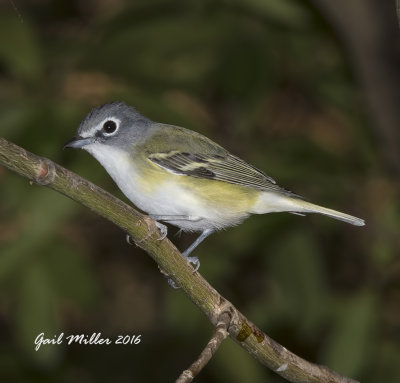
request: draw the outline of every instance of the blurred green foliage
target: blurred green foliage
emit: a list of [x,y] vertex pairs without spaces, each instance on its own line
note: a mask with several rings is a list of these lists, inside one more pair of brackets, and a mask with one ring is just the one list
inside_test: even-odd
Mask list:
[[[322,15],[306,1],[282,0],[204,0],[193,2],[180,0],[94,1],[30,1],[0,3],[0,135],[39,155],[46,156],[124,198],[98,163],[84,152],[62,152],[63,143],[75,134],[76,126],[92,106],[113,100],[125,100],[153,119],[194,129],[207,135],[277,179],[279,183],[319,203],[366,218],[367,228],[356,228],[322,217],[301,217],[282,214],[253,217],[241,225],[211,237],[196,250],[202,261],[201,273],[240,310],[275,339],[300,356],[366,382],[400,381],[400,288],[398,179],[387,177],[359,89],[349,65],[349,58]],[[195,358],[213,331],[210,324],[181,292],[170,289],[156,267],[140,249],[126,245],[123,232],[68,199],[0,168],[0,381],[80,382],[171,381]],[[283,382],[228,339],[198,379],[205,382]],[[48,336],[99,332],[114,339],[118,334],[142,334],[142,342],[136,346],[44,346],[36,353],[34,339],[42,331]],[[183,249],[190,241],[189,236],[175,237],[169,236]]]

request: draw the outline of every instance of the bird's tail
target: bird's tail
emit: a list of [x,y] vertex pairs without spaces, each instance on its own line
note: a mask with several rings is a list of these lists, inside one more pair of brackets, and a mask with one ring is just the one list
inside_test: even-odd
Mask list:
[[262,204],[265,209],[257,209],[256,213],[263,213],[284,211],[296,214],[311,213],[316,213],[328,216],[351,224],[357,226],[364,226],[365,222],[364,220],[341,212],[311,203],[300,198],[296,198],[285,196],[275,196],[274,201],[271,200],[271,196],[268,197],[266,192],[264,200]]
[[317,213],[328,216],[332,218],[340,220],[351,224],[357,226],[365,226],[365,220],[331,209],[327,208],[302,200],[299,200],[295,201],[303,208],[301,212],[308,213]]

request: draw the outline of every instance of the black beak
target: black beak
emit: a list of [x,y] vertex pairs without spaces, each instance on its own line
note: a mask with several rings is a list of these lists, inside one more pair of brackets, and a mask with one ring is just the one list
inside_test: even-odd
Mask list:
[[93,143],[93,138],[85,138],[78,136],[76,136],[68,141],[64,144],[63,149],[68,148],[83,148],[83,147],[92,143]]

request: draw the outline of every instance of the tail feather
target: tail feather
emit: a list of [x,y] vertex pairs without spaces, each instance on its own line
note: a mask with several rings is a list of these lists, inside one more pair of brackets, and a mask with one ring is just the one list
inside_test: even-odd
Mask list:
[[284,196],[272,193],[264,193],[254,207],[252,212],[258,214],[263,214],[273,212],[289,212],[295,214],[303,215],[305,213],[316,213],[328,216],[351,224],[357,226],[364,226],[365,222],[364,220],[341,212],[314,204],[299,198]]
[[328,216],[332,218],[346,222],[356,226],[365,226],[365,220],[331,209],[327,208],[302,200],[296,200],[296,204],[298,205],[300,209],[295,211],[296,214],[298,212],[303,213],[317,213]]

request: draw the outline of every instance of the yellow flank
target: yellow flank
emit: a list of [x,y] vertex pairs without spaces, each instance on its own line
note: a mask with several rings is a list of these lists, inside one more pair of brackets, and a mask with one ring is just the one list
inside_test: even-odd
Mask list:
[[250,212],[257,200],[260,192],[254,189],[221,181],[204,179],[182,176],[177,176],[179,178],[179,183],[193,192],[206,203],[209,204],[210,208],[216,205],[221,208],[229,209],[233,213],[237,213]]
[[[198,204],[202,204],[209,209],[224,210],[228,210],[232,215],[249,213],[258,200],[260,191],[252,188],[220,181],[175,174],[166,170],[144,158],[145,165],[137,167],[142,170],[142,174],[138,178],[138,185],[143,193],[149,196],[157,192],[162,185],[173,183],[192,199],[196,199]],[[177,199],[185,197],[183,196],[175,195]]]

